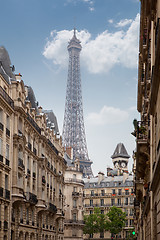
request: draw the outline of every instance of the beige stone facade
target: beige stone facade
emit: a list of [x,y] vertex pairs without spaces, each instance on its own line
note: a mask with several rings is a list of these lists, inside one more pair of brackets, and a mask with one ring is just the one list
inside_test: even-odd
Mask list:
[[[47,126],[47,117],[43,112],[41,107],[38,108],[35,102],[35,97],[33,91],[30,87],[26,87],[21,79],[21,75],[16,76],[8,71],[9,65],[5,72],[7,74],[9,81],[6,80],[3,74],[0,74],[0,163],[0,239],[25,240],[34,240],[38,239],[45,240],[62,240],[64,235],[64,174],[66,167],[66,162],[63,157],[63,152],[60,135],[55,135],[54,129]],[[2,67],[5,68],[8,62],[2,62]],[[9,78],[11,74],[13,78]]]
[[[118,144],[116,149],[112,157],[113,162],[114,166],[114,169],[108,169],[106,177],[102,172],[98,172],[98,176],[88,179],[84,179],[85,182],[83,195],[84,197],[84,214],[88,215],[93,213],[95,207],[100,208],[101,212],[105,214],[109,211],[110,207],[115,206],[121,208],[126,214],[126,224],[123,230],[119,235],[119,238],[127,238],[129,235],[131,230],[133,230],[133,222],[134,218],[133,217],[134,203],[133,180],[133,176],[126,171],[129,156],[126,151],[123,144]],[[101,232],[103,233],[98,233],[91,236],[91,239],[111,239],[112,235],[108,232]],[[84,235],[84,239],[88,239],[88,235]]]
[[65,198],[65,214],[64,235],[64,239],[69,240],[71,239],[76,240],[82,240],[83,238],[83,228],[84,224],[83,219],[83,194],[84,182],[82,178],[83,173],[80,169],[78,160],[77,159],[74,163],[68,159],[67,164],[67,168],[65,174],[65,188],[64,192]]
[[135,187],[136,197],[135,206],[136,220],[135,222],[137,234],[137,239],[155,240],[160,238],[160,161],[160,118],[160,90],[159,86],[160,80],[159,81],[160,71],[160,62],[159,58],[160,54],[160,0],[141,0],[141,10],[140,31],[139,64],[138,91],[138,110],[141,116],[141,122],[140,120],[135,128],[135,137],[136,135],[137,148],[134,156],[135,166],[134,165],[135,173]]

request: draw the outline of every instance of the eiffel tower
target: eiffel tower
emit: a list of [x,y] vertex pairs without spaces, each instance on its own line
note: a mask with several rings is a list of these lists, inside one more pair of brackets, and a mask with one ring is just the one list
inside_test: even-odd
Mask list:
[[74,28],[74,34],[68,45],[69,59],[68,75],[66,95],[65,109],[63,127],[63,131],[62,136],[63,146],[66,148],[73,148],[73,160],[74,162],[77,158],[80,162],[80,167],[83,171],[83,176],[85,177],[89,176],[93,176],[91,166],[92,162],[89,160],[87,148],[85,132],[84,123],[83,113],[82,98],[81,82],[80,69],[80,52],[82,48],[80,42],[76,36],[76,31]]

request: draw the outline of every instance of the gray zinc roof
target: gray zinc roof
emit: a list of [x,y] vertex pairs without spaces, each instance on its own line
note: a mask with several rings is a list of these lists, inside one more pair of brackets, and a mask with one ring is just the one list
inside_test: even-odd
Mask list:
[[47,116],[48,119],[47,120],[48,127],[54,126],[54,129],[55,133],[58,133],[59,131],[57,120],[57,119],[53,111],[51,110],[43,110],[43,111]]
[[129,156],[125,147],[123,143],[119,143],[118,145],[117,143],[117,146],[112,156],[110,157],[113,159],[118,157],[129,158],[131,157]]
[[0,73],[8,83],[10,83],[10,79],[14,79],[15,81],[15,76],[12,71],[10,65],[11,67],[11,62],[7,51],[2,45],[0,48]]
[[84,188],[100,188],[104,187],[102,188],[109,187],[120,187],[118,186],[125,187],[132,187],[133,185],[133,176],[131,175],[130,174],[124,183],[123,180],[123,176],[116,176],[112,177],[110,176],[106,176],[98,185],[98,177],[91,178],[89,179],[85,178],[83,179],[85,184]]
[[28,92],[27,101],[28,99],[31,103],[32,108],[35,108],[37,113],[37,104],[34,92],[31,86],[27,86],[28,90]]

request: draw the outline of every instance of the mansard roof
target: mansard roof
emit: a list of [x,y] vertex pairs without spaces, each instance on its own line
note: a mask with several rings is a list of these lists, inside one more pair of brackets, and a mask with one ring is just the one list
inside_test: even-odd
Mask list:
[[124,182],[124,177],[122,176],[113,176],[115,177],[109,176],[105,176],[105,178],[100,182],[98,182],[98,177],[94,177],[89,179],[85,178],[83,179],[85,184],[84,187],[85,189],[89,188],[93,188],[97,189],[96,188],[119,187],[132,187],[133,185],[133,175],[128,175],[128,176],[125,180]]
[[10,79],[14,79],[15,81],[15,75],[13,73],[11,69],[11,63],[7,50],[6,51],[5,47],[1,46],[0,49],[0,73],[6,81],[8,83],[10,83]]
[[31,103],[32,108],[36,108],[35,109],[37,113],[37,104],[35,95],[33,90],[31,86],[27,86],[28,90],[28,92],[27,101],[28,99]]
[[126,158],[130,158],[130,156],[129,156],[125,147],[123,143],[119,143],[118,145],[117,143],[117,146],[112,156],[110,157],[113,159],[119,157]]
[[55,134],[59,133],[59,131],[57,119],[53,111],[51,110],[41,110],[45,113],[47,117],[46,121],[47,119],[47,123],[48,127],[54,128],[54,130]]

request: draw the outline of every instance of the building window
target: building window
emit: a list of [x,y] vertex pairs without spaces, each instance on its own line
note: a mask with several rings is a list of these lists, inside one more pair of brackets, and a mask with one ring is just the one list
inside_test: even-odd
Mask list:
[[3,141],[0,137],[0,155],[3,156]]
[[77,192],[77,187],[73,187],[73,192]]
[[23,218],[23,206],[21,206],[20,209],[20,221],[22,224]]
[[117,203],[119,207],[121,204],[121,198],[118,198]]
[[93,200],[90,200],[90,206],[93,206]]
[[101,214],[104,214],[104,210],[101,210]]
[[122,193],[122,189],[118,189],[118,195],[121,195]]
[[105,194],[105,190],[101,190],[101,195],[104,196]]
[[100,199],[100,205],[103,206],[104,206],[104,199]]
[[116,194],[115,189],[112,189],[112,194],[115,195]]
[[131,207],[130,212],[130,216],[133,216],[133,209]]
[[115,199],[111,199],[111,204],[112,206],[115,205]]
[[6,159],[10,160],[9,159],[9,146],[10,145],[6,144]]
[[9,190],[8,189],[8,175],[5,174],[5,189]]
[[134,198],[132,196],[130,199],[130,205],[133,205],[134,201]]
[[125,225],[127,228],[128,226],[128,220],[126,220]]
[[94,211],[90,210],[90,214],[93,214],[93,212]]
[[134,220],[130,219],[130,226],[133,226],[133,221]]
[[77,202],[74,198],[73,203],[73,208],[76,208],[77,206]]
[[9,131],[10,128],[10,118],[7,114],[6,121],[6,126]]
[[73,179],[76,180],[76,174],[73,174]]
[[26,221],[28,225],[29,223],[29,209],[27,207],[26,212]]
[[19,118],[18,130],[18,134],[21,135],[22,135],[22,120],[23,119]]
[[129,189],[125,189],[125,195],[129,195]]
[[128,205],[128,198],[125,198],[125,205]]
[[91,196],[94,196],[94,190],[91,190]]
[[128,216],[128,209],[125,209],[126,216]]
[[73,213],[72,218],[73,216],[73,221],[76,222],[77,218],[77,217],[76,213]]

